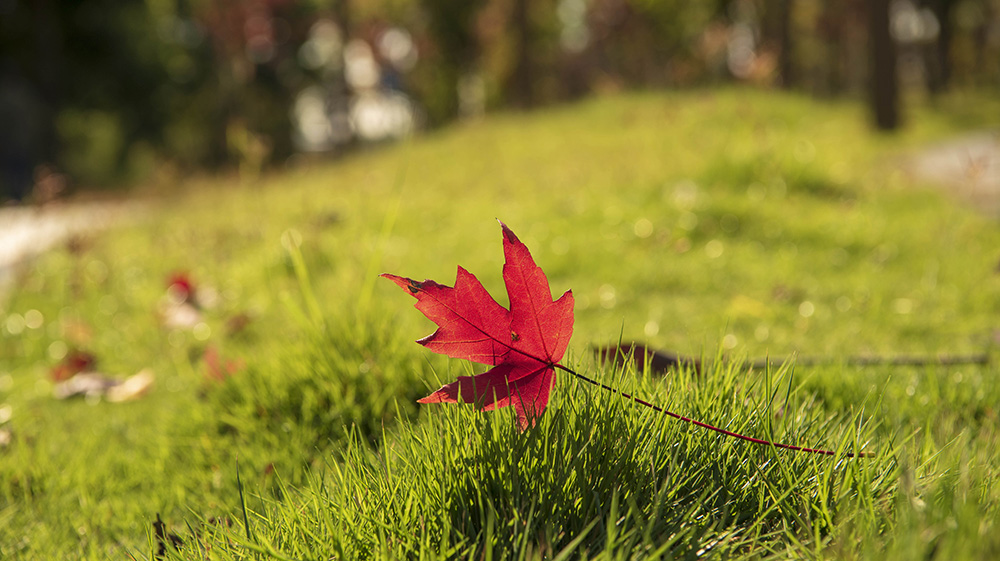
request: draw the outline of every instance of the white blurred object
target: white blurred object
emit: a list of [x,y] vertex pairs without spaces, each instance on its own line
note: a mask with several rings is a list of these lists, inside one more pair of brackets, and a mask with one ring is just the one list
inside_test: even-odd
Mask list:
[[295,129],[293,140],[300,150],[310,152],[320,152],[332,150],[335,146],[349,142],[353,135],[345,101],[340,109],[328,99],[326,90],[319,86],[311,86],[301,91],[296,98],[292,110],[292,119]]
[[461,76],[457,85],[459,101],[459,111],[461,116],[466,117],[477,117],[485,114],[486,98],[486,86],[482,76],[477,73],[468,73]]
[[418,54],[414,43],[410,34],[404,28],[392,27],[380,34],[377,43],[379,54],[397,69],[404,72],[411,70],[417,62]]
[[393,92],[368,92],[357,96],[351,106],[351,121],[358,136],[362,139],[368,141],[377,141],[403,138],[410,134],[414,127],[414,111],[411,103],[405,95]]
[[76,375],[66,380],[55,385],[53,389],[53,396],[60,400],[78,396],[94,397],[98,398],[114,385],[118,383],[116,380],[102,374],[94,372],[84,372]]
[[309,70],[339,71],[342,67],[343,61],[343,42],[340,28],[330,19],[320,19],[311,27],[307,41],[299,48],[298,57],[300,65]]
[[85,397],[89,400],[99,400],[103,397],[110,402],[120,402],[132,400],[144,395],[153,384],[154,378],[151,369],[143,369],[138,373],[124,380],[120,380],[101,373],[93,372],[83,372],[55,385],[53,392],[54,397],[61,400],[79,396]]
[[[380,33],[375,42],[379,58],[369,43],[361,39],[350,39],[341,50],[343,81],[327,76],[327,81],[303,89],[297,96],[291,111],[294,126],[293,139],[299,150],[306,152],[324,152],[334,150],[356,138],[367,143],[405,138],[415,130],[417,123],[417,109],[406,94],[402,73],[411,70],[418,60],[417,50],[411,35],[403,28],[391,27]],[[317,23],[299,54],[301,65],[313,69],[338,51],[333,45],[340,45],[340,31],[328,25]]]
[[743,79],[748,78],[753,70],[756,59],[756,41],[753,30],[750,26],[744,23],[737,23],[732,26],[727,47],[727,65],[730,71],[735,77]]
[[890,29],[893,39],[900,43],[924,43],[934,41],[940,32],[940,24],[937,18],[929,8],[919,8],[909,0],[895,0],[890,7]]
[[344,50],[345,78],[348,84],[356,91],[376,88],[379,83],[381,72],[372,50],[368,43],[359,39],[352,39],[346,46]]
[[580,53],[590,44],[590,33],[587,23],[587,2],[583,0],[560,0],[557,9],[557,14],[561,24],[560,43],[564,50],[571,53]]
[[154,376],[151,369],[146,368],[118,384],[111,387],[106,393],[106,399],[110,402],[120,402],[133,400],[145,395],[154,382]]
[[171,302],[165,300],[162,304],[160,310],[161,323],[165,326],[172,329],[190,329],[202,321],[202,315],[198,308],[191,303],[186,301],[177,303]]
[[24,207],[0,208],[0,293],[11,278],[13,268],[74,235],[108,227],[126,217],[137,217],[143,205],[134,202],[124,203],[92,202],[88,203],[59,203],[43,207]]

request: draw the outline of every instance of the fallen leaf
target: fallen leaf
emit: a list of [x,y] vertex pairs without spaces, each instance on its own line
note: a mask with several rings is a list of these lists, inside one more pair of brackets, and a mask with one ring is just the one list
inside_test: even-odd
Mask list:
[[253,321],[253,317],[246,313],[241,312],[229,318],[226,322],[226,334],[229,336],[233,336],[242,333]]
[[205,378],[219,382],[221,382],[237,373],[245,367],[244,360],[226,359],[223,365],[218,349],[213,345],[209,345],[204,352],[204,358],[206,369]]
[[73,397],[82,396],[94,398],[99,398],[105,394],[110,388],[119,383],[117,380],[101,373],[93,372],[83,372],[76,375],[55,385],[53,389],[53,395],[58,399],[65,399]]
[[73,350],[66,355],[61,362],[50,370],[50,378],[54,381],[61,382],[69,379],[84,371],[92,370],[96,364],[96,357],[89,352],[77,350]]
[[138,373],[123,380],[97,372],[83,372],[55,385],[53,392],[54,397],[61,400],[76,397],[84,397],[90,400],[98,400],[104,398],[111,402],[120,402],[133,400],[145,394],[151,386],[154,380],[152,370],[144,369]]
[[631,361],[641,370],[648,360],[650,369],[655,372],[664,373],[682,368],[689,368],[697,374],[702,374],[702,365],[700,359],[683,355],[669,351],[659,350],[648,347],[642,343],[633,342],[596,348],[596,353],[601,360],[614,364],[624,364]]
[[506,225],[501,223],[505,261],[503,276],[510,302],[509,310],[497,303],[473,274],[458,266],[455,287],[441,285],[431,280],[421,282],[390,274],[382,274],[418,299],[416,307],[440,327],[433,333],[417,342],[435,352],[492,366],[492,370],[473,376],[461,376],[418,402],[423,403],[474,403],[481,411],[510,406],[514,407],[522,430],[533,426],[546,407],[555,376],[555,369],[565,352],[572,334],[574,300],[570,290],[553,302],[546,275],[535,263],[527,248]]
[[119,402],[130,401],[143,396],[147,392],[154,382],[154,376],[152,370],[147,368],[142,370],[136,374],[109,388],[106,393],[106,399],[110,402]]
[[196,295],[195,286],[189,275],[185,272],[175,272],[168,277],[167,284],[168,293],[174,298],[179,301],[194,301]]

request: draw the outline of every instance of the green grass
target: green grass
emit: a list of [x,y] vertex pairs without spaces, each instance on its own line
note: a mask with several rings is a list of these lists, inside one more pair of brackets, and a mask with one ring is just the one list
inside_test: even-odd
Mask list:
[[[566,380],[552,410],[536,430],[521,433],[508,417],[479,415],[467,408],[449,408],[419,424],[402,426],[377,453],[353,440],[340,463],[280,500],[260,502],[247,546],[305,559],[427,556],[515,558],[602,553],[611,557],[643,554],[693,557],[701,548],[733,554],[747,548],[772,548],[790,528],[808,539],[829,534],[840,511],[856,512],[862,499],[885,504],[896,485],[897,472],[891,453],[866,461],[798,456],[736,442],[675,422],[648,409],[638,410],[612,395]],[[733,367],[715,370],[711,389],[689,373],[678,374],[668,385],[646,375],[636,383],[634,370],[617,373],[617,385],[655,397],[660,402],[738,430],[790,441],[826,441],[850,450],[873,437],[866,428],[853,433],[852,418],[827,417],[808,401],[770,400],[792,380],[781,375],[768,386],[743,387],[744,371]],[[771,405],[780,405],[782,413],[774,416]],[[719,399],[720,388],[730,398]]]
[[[0,407],[8,407],[11,443],[0,450],[0,558],[151,558],[158,549],[152,526],[158,515],[186,544],[167,555],[186,559],[423,557],[481,559],[695,557],[703,552],[730,558],[991,559],[1000,554],[997,411],[1000,395],[993,338],[1000,305],[997,225],[895,171],[901,154],[991,116],[989,99],[958,99],[915,111],[904,135],[884,138],[868,132],[861,107],[747,90],[617,96],[529,115],[503,114],[332,164],[290,169],[247,186],[226,179],[192,181],[158,200],[136,222],[49,253],[24,272],[0,309]],[[800,454],[743,443],[676,421],[560,374],[549,408],[536,431],[518,432],[509,410],[484,415],[456,406],[417,406],[415,400],[470,368],[411,343],[432,330],[406,295],[376,275],[384,271],[451,284],[456,264],[473,271],[503,304],[501,236],[495,218],[502,218],[529,247],[557,293],[573,288],[577,320],[567,366],[682,414],[756,437],[839,450],[836,457]],[[124,404],[55,401],[46,372],[66,350],[79,346],[97,354],[101,371],[124,376],[149,366],[158,378],[149,396]],[[594,364],[590,346],[623,339],[694,355],[727,355],[700,376],[685,371],[660,378],[640,368]],[[196,330],[166,330],[155,313],[169,274],[180,269],[219,297]],[[848,365],[849,356],[991,352],[990,365],[904,367]],[[745,371],[744,357],[829,356],[831,364]],[[209,345],[246,365],[224,382],[210,379],[202,355]],[[253,319],[235,334],[228,322],[242,313]],[[872,458],[845,458],[863,446]]]

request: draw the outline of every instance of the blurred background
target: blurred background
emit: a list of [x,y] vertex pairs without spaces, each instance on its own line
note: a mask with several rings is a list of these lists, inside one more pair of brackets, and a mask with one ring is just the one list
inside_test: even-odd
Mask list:
[[237,170],[249,176],[305,159],[334,157],[497,110],[535,108],[620,90],[705,87],[734,83],[795,90],[822,97],[851,97],[869,103],[872,126],[891,131],[906,121],[901,107],[910,96],[935,96],[955,86],[1000,90],[1000,0],[379,0],[0,0],[0,200],[44,202],[79,190],[113,190],[140,184],[167,185],[190,173]]

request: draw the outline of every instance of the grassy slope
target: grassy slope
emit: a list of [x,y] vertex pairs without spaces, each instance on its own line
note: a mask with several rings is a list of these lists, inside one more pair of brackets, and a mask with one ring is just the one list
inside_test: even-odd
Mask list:
[[[467,367],[429,354],[410,342],[432,329],[395,287],[374,280],[382,270],[451,283],[457,263],[475,273],[502,302],[500,235],[493,218],[501,218],[522,237],[558,292],[573,288],[578,304],[571,362],[590,369],[588,345],[627,338],[695,355],[725,346],[736,356],[971,353],[988,347],[1000,300],[994,269],[1000,237],[995,225],[912,185],[888,163],[901,150],[954,130],[957,112],[922,112],[904,138],[873,138],[858,107],[737,90],[680,94],[646,94],[589,102],[536,115],[504,115],[336,164],[279,174],[252,187],[198,183],[151,211],[141,224],[88,239],[82,250],[56,252],[41,260],[6,303],[10,315],[40,310],[45,324],[15,335],[0,322],[0,403],[10,403],[13,443],[0,455],[0,550],[5,555],[118,557],[122,546],[143,548],[156,512],[180,531],[184,521],[238,513],[234,460],[262,515],[256,531],[285,551],[315,555],[383,543],[396,556],[421,543],[386,536],[414,535],[447,550],[449,539],[495,540],[499,551],[561,550],[592,521],[598,528],[573,547],[623,549],[677,537],[681,555],[723,538],[736,551],[761,555],[788,547],[846,557],[877,552],[905,559],[928,552],[986,558],[1000,546],[994,532],[1000,496],[987,485],[998,473],[995,366],[897,369],[836,366],[796,369],[787,414],[773,427],[766,397],[780,383],[741,383],[722,369],[702,381],[641,379],[639,390],[684,413],[807,444],[849,443],[853,417],[869,399],[859,434],[885,452],[867,468],[794,457],[794,473],[777,468],[789,455],[750,449],[629,408],[586,406],[560,393],[539,434],[517,435],[504,415],[484,417],[459,410],[416,417],[415,397]],[[44,373],[64,344],[93,349],[106,372],[131,373],[149,365],[159,376],[154,391],[142,401],[121,405],[54,402]],[[217,289],[221,302],[205,316],[210,333],[168,332],[157,325],[154,312],[168,272],[188,269],[199,284]],[[671,522],[617,541],[606,524],[615,492],[634,501],[625,529],[639,528],[653,508],[669,509]],[[559,490],[558,454],[579,459],[575,492],[599,488],[580,505],[558,493],[537,503],[516,481]],[[247,362],[246,370],[222,385],[206,381],[200,354],[209,343]],[[689,494],[682,484],[657,500],[672,465],[702,487],[732,486],[738,508]],[[556,512],[551,525],[525,521],[533,537],[512,545],[515,524],[532,509]],[[504,478],[440,477],[481,466],[483,457],[508,465]],[[391,488],[373,511],[335,497]],[[585,453],[591,441],[609,449],[622,438],[635,453],[609,458]],[[532,464],[510,464],[510,450],[560,450]],[[227,337],[225,319],[245,311],[255,318],[246,331]],[[407,496],[420,521],[400,515],[380,527],[374,514],[396,513]],[[380,440],[384,424],[396,451],[380,459],[366,443]],[[565,395],[594,395],[567,380]],[[823,515],[828,491],[840,498]],[[420,486],[418,475],[448,483]]]

